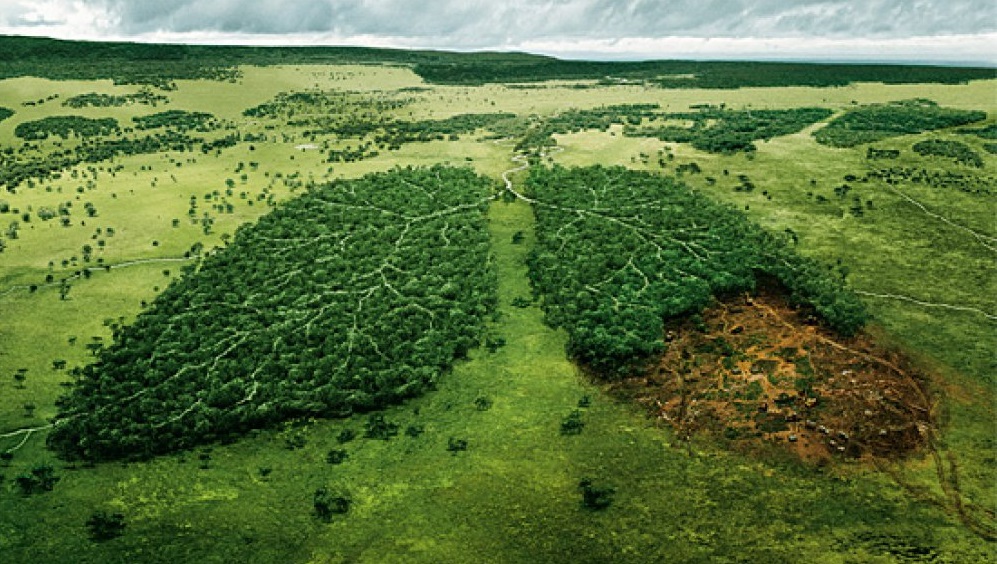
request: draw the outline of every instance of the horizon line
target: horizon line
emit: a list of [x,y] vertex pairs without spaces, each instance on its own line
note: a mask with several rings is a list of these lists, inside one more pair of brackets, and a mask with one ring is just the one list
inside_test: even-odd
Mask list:
[[[537,42],[532,44],[475,47],[404,45],[397,42],[398,38],[362,36],[343,38],[304,34],[297,34],[287,39],[275,41],[276,35],[218,33],[214,34],[168,33],[129,36],[89,37],[60,37],[48,34],[34,34],[0,29],[0,37],[76,42],[154,45],[179,45],[197,47],[309,48],[349,48],[420,52],[435,52],[465,54],[522,54],[575,62],[633,63],[671,61],[788,63],[805,64],[961,67],[997,69],[997,51],[991,59],[980,58],[975,54],[942,53],[913,55],[905,53],[869,55],[830,52],[809,54],[789,53],[782,55],[762,52],[708,51],[683,50],[669,54],[593,48],[593,44],[614,47],[631,42],[664,42],[735,45],[753,43],[770,46],[780,43],[799,41],[795,38],[700,38],[682,37],[660,38],[627,38],[620,40],[593,40],[579,48],[565,42],[559,50],[556,42]],[[921,38],[906,38],[885,41],[894,45],[915,41]],[[983,34],[971,37],[979,39],[997,39],[997,34]],[[842,45],[850,43],[842,40],[816,40]],[[934,36],[926,39],[951,39],[964,36]],[[855,40],[864,45],[877,43],[867,40]]]

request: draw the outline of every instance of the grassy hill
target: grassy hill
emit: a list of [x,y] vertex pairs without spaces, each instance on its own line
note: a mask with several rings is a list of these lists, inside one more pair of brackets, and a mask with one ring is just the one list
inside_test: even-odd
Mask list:
[[[624,64],[567,62],[521,54],[460,54],[363,49],[143,46],[0,37],[0,211],[0,559],[6,562],[386,562],[552,562],[759,561],[980,562],[994,559],[994,464],[995,182],[993,69],[765,64],[666,62]],[[622,233],[571,266],[572,295],[557,295],[563,318],[585,312],[585,284],[604,291],[597,308],[609,318],[644,299],[668,300],[668,291],[643,292],[642,271],[669,283],[698,266],[654,256],[665,239],[706,243],[718,232],[688,214],[669,220],[675,201],[701,201],[710,209],[822,269],[818,277],[860,299],[871,320],[855,341],[828,331],[818,315],[794,330],[799,347],[790,355],[773,320],[722,324],[770,306],[747,302],[740,283],[701,314],[668,320],[660,337],[661,363],[627,387],[569,359],[569,332],[551,328],[552,288],[534,288],[529,268],[577,244],[576,234]],[[400,380],[336,366],[350,354],[394,369],[397,353],[410,355],[436,318],[462,319],[454,309],[476,312],[468,330],[442,340],[455,347],[419,391],[337,413],[320,407],[313,384],[330,374],[362,391],[395,390]],[[230,435],[199,426],[199,440],[139,453],[127,462],[68,461],[46,445],[67,415],[82,414],[97,445],[131,445],[128,432],[163,424],[179,437],[200,421],[225,426],[224,413],[199,412],[203,404],[246,416]],[[807,419],[913,423],[913,448],[897,451],[869,443],[841,450],[840,433],[875,442],[881,429],[808,429]],[[695,413],[669,371],[701,379],[685,388],[705,406],[747,410],[711,430],[705,412],[695,425],[674,420]],[[889,358],[916,380],[916,400],[870,367]],[[103,427],[86,407],[105,401],[127,416]],[[156,385],[180,372],[200,374],[188,390]],[[214,336],[200,348],[172,339],[202,328]],[[86,389],[93,404],[59,399]],[[250,378],[267,366],[266,394]],[[312,354],[304,364],[290,354],[300,343]],[[730,270],[748,282],[751,274],[734,261]],[[241,385],[213,388],[219,374]],[[264,413],[269,401],[283,409],[279,418]],[[533,209],[539,197],[561,211]],[[705,244],[701,252],[727,252],[723,245]],[[828,342],[866,355],[847,357]],[[420,318],[414,304],[435,312]]]

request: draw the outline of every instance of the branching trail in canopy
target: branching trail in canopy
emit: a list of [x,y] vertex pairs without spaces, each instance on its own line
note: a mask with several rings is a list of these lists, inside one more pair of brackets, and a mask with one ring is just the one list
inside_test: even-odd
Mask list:
[[173,283],[133,325],[116,332],[114,345],[100,352],[97,362],[83,370],[73,392],[60,401],[60,414],[48,442],[66,456],[97,459],[151,455],[189,446],[302,415],[340,415],[372,409],[421,393],[478,341],[484,320],[495,305],[496,278],[489,263],[484,214],[492,197],[492,182],[466,169],[437,168],[401,170],[332,184],[285,204],[253,226],[241,228],[230,246],[207,257],[198,271]]
[[533,205],[537,218],[538,245],[529,262],[534,289],[541,295],[549,324],[568,330],[570,354],[603,375],[623,374],[638,368],[642,361],[660,351],[663,319],[696,312],[706,306],[713,296],[752,289],[759,272],[781,280],[800,302],[812,305],[831,325],[844,333],[853,333],[864,323],[866,314],[860,300],[817,264],[791,252],[784,242],[769,235],[732,208],[717,204],[671,179],[619,168],[594,167],[579,169],[532,168],[526,194],[509,189],[517,197]]

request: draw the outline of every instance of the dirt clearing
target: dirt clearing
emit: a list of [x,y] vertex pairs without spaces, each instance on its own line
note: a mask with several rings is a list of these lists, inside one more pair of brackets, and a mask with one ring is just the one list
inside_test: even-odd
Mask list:
[[934,424],[933,403],[923,384],[924,378],[898,352],[885,349],[863,334],[847,340],[820,327],[811,313],[791,306],[782,291],[764,287],[756,295],[735,297],[692,317],[666,326],[667,351],[646,376],[625,381],[620,390],[647,406],[655,416],[667,421],[683,439],[705,434],[723,440],[738,450],[755,450],[764,443],[781,445],[805,461],[820,464],[835,458],[864,459],[900,458],[928,445]]

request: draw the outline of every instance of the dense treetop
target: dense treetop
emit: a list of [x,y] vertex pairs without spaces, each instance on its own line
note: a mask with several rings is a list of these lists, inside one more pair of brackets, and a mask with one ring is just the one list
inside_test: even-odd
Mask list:
[[113,118],[88,118],[80,116],[50,116],[38,120],[20,123],[15,128],[14,132],[16,136],[26,140],[45,140],[51,135],[56,135],[67,140],[72,134],[82,138],[105,136],[119,131],[118,121]]
[[753,152],[756,148],[753,141],[769,139],[798,132],[806,127],[831,116],[833,112],[824,108],[800,108],[780,110],[759,109],[734,110],[710,106],[706,106],[691,112],[668,113],[659,117],[665,120],[692,121],[690,126],[668,125],[628,126],[625,130],[625,135],[634,136],[655,137],[663,141],[690,143],[694,148],[713,153],[731,154],[738,152]]
[[959,141],[936,139],[928,139],[919,142],[913,145],[912,149],[919,154],[923,156],[934,156],[949,157],[961,164],[978,168],[982,168],[984,164],[983,158],[979,154],[966,144]]
[[139,116],[132,118],[138,129],[170,128],[180,131],[196,130],[204,132],[212,130],[216,120],[213,115],[203,112],[190,112],[179,110],[171,110],[145,116]]
[[829,324],[846,335],[856,332],[868,317],[861,302],[823,267],[792,252],[783,239],[776,238],[749,222],[741,212],[712,201],[672,179],[621,168],[596,168],[533,168],[527,185],[537,218],[537,245],[529,258],[530,276],[550,324],[568,331],[570,355],[603,374],[616,375],[637,369],[663,346],[663,324],[665,319],[700,311],[716,296],[754,289],[759,276],[777,280],[788,288],[794,301],[813,307]]
[[987,119],[986,112],[954,109],[941,107],[931,100],[921,99],[915,99],[881,104],[873,104],[856,108],[834,119],[825,127],[815,132],[814,136],[819,143],[836,147],[852,147],[860,144],[873,142],[892,137],[966,125]]
[[134,104],[150,105],[154,107],[161,103],[168,103],[168,97],[154,93],[148,87],[144,87],[139,93],[116,95],[90,92],[73,96],[63,102],[64,106],[75,108],[94,107],[119,107]]
[[230,245],[205,259],[202,266],[170,285],[132,325],[116,331],[114,345],[100,351],[97,361],[82,370],[72,392],[61,400],[58,422],[48,441],[57,451],[70,458],[100,459],[148,456],[187,447],[300,416],[337,416],[381,407],[429,389],[455,359],[477,344],[485,319],[495,305],[496,279],[489,262],[489,244],[484,215],[493,183],[467,169],[437,168],[407,169],[330,184],[284,204],[255,225],[241,227]]
[[442,58],[438,61],[420,62],[414,68],[427,82],[446,84],[525,83],[549,80],[594,80],[603,84],[634,83],[667,88],[701,88],[724,89],[746,87],[810,86],[815,87],[842,86],[856,82],[881,82],[891,84],[937,83],[963,83],[970,80],[991,79],[997,76],[995,69],[939,67],[900,65],[778,63],[771,62],[669,61],[621,62],[566,61],[547,57],[534,57],[511,60],[492,59],[483,61],[470,56],[463,58]]

